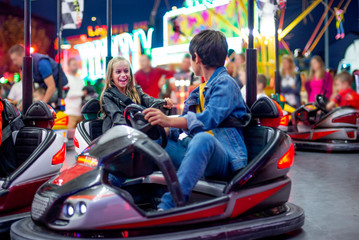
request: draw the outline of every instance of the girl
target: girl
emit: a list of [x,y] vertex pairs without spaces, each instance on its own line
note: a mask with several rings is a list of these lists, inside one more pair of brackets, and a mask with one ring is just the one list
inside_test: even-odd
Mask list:
[[[131,67],[129,61],[122,57],[115,57],[108,63],[105,86],[101,95],[100,101],[102,112],[104,112],[106,116],[103,125],[103,133],[115,125],[127,125],[124,116],[124,111],[127,106],[134,103],[145,107],[149,107],[157,102],[161,101],[161,100],[151,97],[143,93],[142,89],[138,86],[135,85],[135,83]],[[166,104],[165,108],[171,109],[173,104],[169,98],[165,98]]]
[[308,100],[309,102],[313,102],[315,101],[315,97],[320,94],[323,95],[329,99],[331,97],[333,89],[333,79],[330,73],[326,72],[324,68],[324,63],[320,56],[313,56],[310,63],[310,73],[308,81],[305,83],[305,87],[307,91],[308,95]]
[[293,57],[292,57],[288,55],[284,55],[283,57],[282,55],[281,70],[281,92],[288,103],[292,106],[296,108],[300,106],[301,104],[300,96],[301,86],[301,81],[300,74],[297,74],[295,70],[295,66],[294,62]]

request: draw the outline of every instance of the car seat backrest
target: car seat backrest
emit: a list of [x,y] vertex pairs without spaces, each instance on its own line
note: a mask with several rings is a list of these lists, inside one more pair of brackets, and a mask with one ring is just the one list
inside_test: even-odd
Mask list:
[[7,100],[6,99],[2,101],[3,103],[3,124],[2,128],[3,128],[12,121],[14,120],[21,115],[20,111],[12,104]]
[[102,131],[103,120],[102,119],[98,119],[96,120],[92,120],[88,121],[89,127],[89,133],[91,140],[93,140],[102,135],[103,132]]
[[90,100],[82,107],[81,113],[87,121],[88,120],[93,120],[98,118],[98,115],[101,109],[99,100],[98,100],[95,98],[94,98]]
[[261,97],[263,98],[259,98],[252,106],[251,109],[251,113],[253,118],[278,118],[279,116],[279,112],[278,108],[275,103],[274,100],[271,99],[266,97]]
[[44,139],[46,135],[49,130],[43,129],[36,127],[24,127],[17,133],[15,143],[16,165],[16,167],[19,167],[35,150],[41,143]]
[[248,163],[256,157],[264,148],[267,145],[268,141],[273,134],[274,133],[270,131],[270,129],[264,127],[256,126],[255,127],[251,126],[252,127],[245,128],[243,132],[244,137],[248,155]]
[[24,116],[24,121],[27,126],[31,126],[35,127],[51,129],[52,128],[54,124],[54,120],[56,119],[56,114],[53,108],[47,104],[41,101],[39,101],[34,103],[29,107]]

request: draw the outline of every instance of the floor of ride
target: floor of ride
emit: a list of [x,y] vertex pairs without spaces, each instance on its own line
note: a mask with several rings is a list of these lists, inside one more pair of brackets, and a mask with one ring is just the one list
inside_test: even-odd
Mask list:
[[[284,235],[265,239],[294,239],[298,240],[307,239],[322,239],[331,240],[338,239],[347,240],[358,239],[359,233],[358,223],[359,221],[359,176],[358,172],[359,166],[359,153],[321,153],[297,151],[294,165],[289,174],[292,180],[292,190],[290,198],[291,202],[303,208],[306,215],[305,224],[301,230],[289,233]],[[67,157],[64,167],[70,167],[75,161],[76,152],[68,150]]]
[[291,202],[303,208],[305,212],[305,223],[303,229],[280,236],[265,239],[270,240],[293,239],[297,240],[308,239],[321,239],[332,240],[336,239],[349,240],[358,239],[359,233],[358,223],[359,219],[359,176],[358,172],[359,164],[359,153],[318,153],[297,151],[296,153],[294,166],[289,173],[293,183],[290,199]]

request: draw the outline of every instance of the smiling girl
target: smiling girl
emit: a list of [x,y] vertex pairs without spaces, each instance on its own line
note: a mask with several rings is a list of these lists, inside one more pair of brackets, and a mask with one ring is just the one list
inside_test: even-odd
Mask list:
[[[129,61],[122,57],[115,57],[108,63],[105,86],[101,95],[100,102],[102,111],[106,114],[103,125],[103,132],[116,125],[125,125],[126,123],[124,116],[124,111],[127,106],[134,103],[146,107],[146,108],[160,101],[160,100],[149,96],[143,93],[142,89],[138,86],[135,83],[131,67]],[[166,98],[165,100],[167,104],[165,108],[171,109],[173,104],[170,99]]]

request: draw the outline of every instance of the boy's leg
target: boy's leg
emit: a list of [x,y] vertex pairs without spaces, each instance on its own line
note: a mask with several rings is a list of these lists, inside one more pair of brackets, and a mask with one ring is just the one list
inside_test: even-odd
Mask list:
[[168,141],[167,145],[165,149],[167,153],[168,153],[170,157],[172,162],[176,169],[178,169],[185,155],[187,146],[188,144],[188,139],[186,139],[175,141],[171,139],[168,139]]
[[[178,171],[177,176],[186,202],[187,201],[194,187],[202,176],[206,175],[223,177],[229,173],[229,163],[230,159],[227,152],[216,138],[209,134],[201,132],[195,135],[188,145],[187,151]],[[158,207],[164,210],[175,207],[170,193],[165,193],[162,198],[161,202]],[[208,175],[206,172],[209,161],[213,167],[208,168]]]

